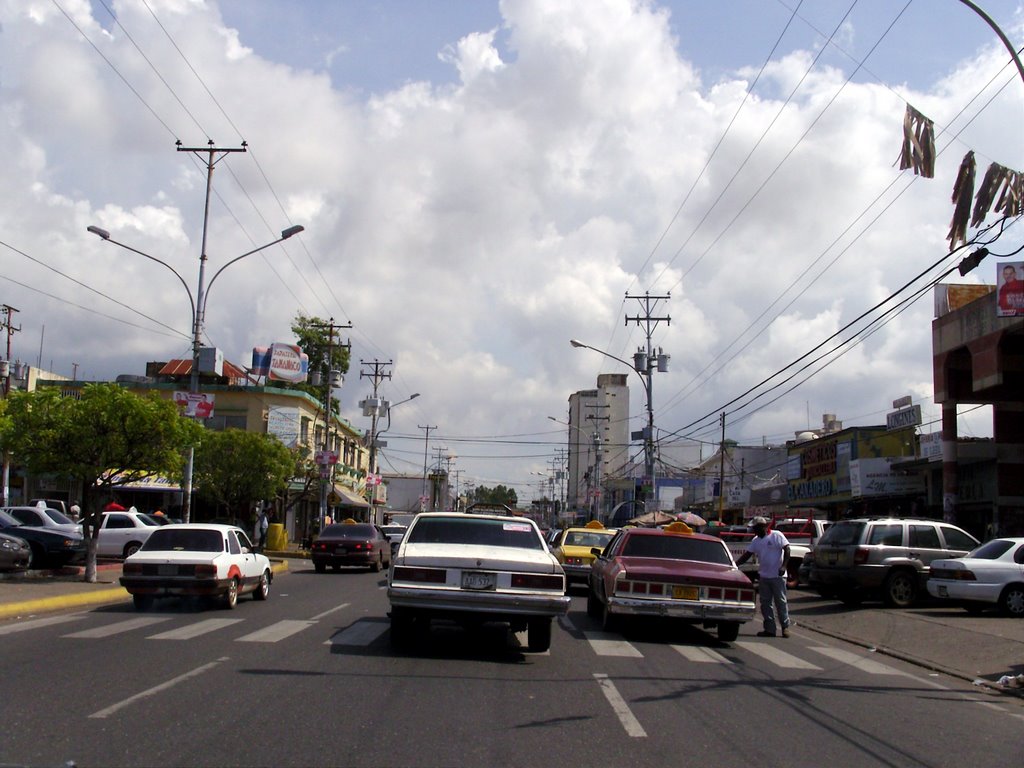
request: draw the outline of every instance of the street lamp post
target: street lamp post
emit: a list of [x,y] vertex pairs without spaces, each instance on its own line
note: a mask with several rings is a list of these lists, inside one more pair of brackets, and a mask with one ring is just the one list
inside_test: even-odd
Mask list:
[[[420,396],[420,393],[413,393],[410,397],[396,403],[392,404],[385,400],[381,403],[387,416],[387,425],[383,430],[377,431],[376,427],[380,409],[376,406],[372,408],[372,416],[369,440],[370,459],[369,463],[371,475],[375,477],[375,482],[379,483],[378,462],[378,448],[386,447],[386,442],[379,440],[380,436],[388,431],[391,426],[391,409],[408,402]],[[375,490],[371,497],[371,522],[376,522],[376,512],[374,506],[377,495]]]
[[[190,374],[190,394],[198,394],[200,386],[199,381],[199,370],[201,339],[204,322],[206,303],[209,291],[217,277],[228,267],[240,260],[279,243],[303,231],[304,227],[299,224],[282,230],[280,237],[272,241],[233,258],[218,269],[204,290],[205,266],[207,258],[204,245],[200,263],[197,292],[194,298],[185,280],[178,271],[162,260],[126,244],[113,239],[108,231],[96,226],[90,225],[86,230],[104,240],[164,266],[174,274],[184,287],[190,301],[192,336],[192,362]],[[182,520],[187,523],[190,521],[191,493],[194,453],[194,447],[190,447],[186,461],[182,505]]]
[[[588,500],[590,505],[592,518],[600,520],[600,501],[602,492],[601,485],[601,438],[595,423],[594,432],[588,437],[592,440],[595,454],[594,471],[592,485],[595,490],[592,498]],[[548,415],[548,419],[574,430],[587,437],[587,433],[581,428]]]
[[652,496],[657,499],[654,450],[653,391],[653,374],[655,370],[666,372],[668,357],[659,349],[657,356],[649,348],[646,352],[641,348],[634,356],[633,364],[609,353],[572,338],[569,343],[574,347],[589,349],[626,365],[639,375],[643,382],[646,400],[647,424],[643,432],[644,458],[644,470],[645,478],[650,478]]

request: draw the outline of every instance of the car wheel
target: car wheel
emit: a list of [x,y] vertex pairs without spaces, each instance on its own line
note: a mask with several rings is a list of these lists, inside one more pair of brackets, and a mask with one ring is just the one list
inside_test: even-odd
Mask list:
[[887,577],[883,589],[885,603],[891,607],[904,608],[912,606],[917,600],[917,578],[915,573],[905,570],[900,570],[892,573]]
[[139,611],[144,611],[148,610],[153,606],[154,599],[151,595],[133,595],[133,599],[134,607]]
[[412,637],[414,626],[414,618],[406,613],[397,609],[392,609],[390,621],[390,642],[393,648],[404,648],[409,646]]
[[376,573],[381,571],[383,563],[383,554],[381,553],[371,566],[371,571]]
[[42,568],[44,560],[44,554],[41,547],[35,543],[30,543],[30,552],[27,567],[29,570]]
[[552,630],[552,620],[548,617],[529,620],[527,629],[528,633],[528,651],[536,653],[542,653],[550,649]]
[[719,622],[717,626],[717,635],[719,640],[723,642],[732,642],[736,640],[739,634],[740,624],[737,622]]
[[123,552],[123,558],[127,559],[130,556],[138,552],[141,547],[141,543],[137,542],[130,542],[124,547]]
[[316,573],[324,573],[326,570],[326,563],[319,561],[314,561],[313,563]]
[[1020,618],[1024,618],[1024,585],[1018,584],[1007,585],[1000,598],[1000,607],[1003,613],[1009,616]]
[[254,600],[263,601],[268,598],[270,590],[270,576],[269,571],[264,571],[261,575],[257,587],[254,591],[253,596]]
[[237,577],[230,579],[227,591],[225,594],[223,599],[224,607],[229,610],[233,609],[237,606],[239,591],[239,583]]
[[615,632],[618,628],[620,619],[611,612],[608,603],[603,603],[602,608],[601,617],[602,629],[607,632]]
[[600,604],[593,590],[589,589],[588,591],[586,609],[588,616],[597,619],[600,615],[601,611]]

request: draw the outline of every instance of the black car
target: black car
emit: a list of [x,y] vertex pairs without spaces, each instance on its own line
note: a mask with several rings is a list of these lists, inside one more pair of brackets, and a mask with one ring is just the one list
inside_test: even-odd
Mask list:
[[391,562],[391,546],[387,537],[376,525],[365,523],[339,523],[326,526],[312,543],[310,555],[315,569],[318,573],[323,573],[330,564],[337,571],[342,566],[357,566],[368,567],[374,571],[379,571]]
[[4,533],[0,533],[0,572],[6,572],[26,570],[31,562],[31,550],[29,544],[24,540],[18,537]]
[[82,534],[24,525],[8,513],[0,510],[0,531],[27,541],[31,549],[31,559],[29,567],[33,569],[46,568],[58,568],[83,562],[85,558],[86,546]]

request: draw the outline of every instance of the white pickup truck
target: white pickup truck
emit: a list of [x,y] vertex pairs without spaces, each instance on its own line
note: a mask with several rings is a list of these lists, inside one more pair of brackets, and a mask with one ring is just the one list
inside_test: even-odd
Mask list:
[[[790,556],[787,566],[787,586],[796,587],[800,584],[799,570],[805,555],[809,553],[818,539],[830,523],[826,520],[810,518],[777,518],[770,523],[769,529],[781,531],[790,542]],[[745,531],[732,529],[718,534],[726,543],[735,561],[743,554],[754,535],[749,529]],[[758,567],[756,556],[746,562],[741,568],[752,580],[756,580]]]

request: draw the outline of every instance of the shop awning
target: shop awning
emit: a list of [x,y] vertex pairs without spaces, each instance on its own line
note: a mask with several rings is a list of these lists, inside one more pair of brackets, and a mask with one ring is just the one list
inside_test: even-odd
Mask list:
[[334,483],[329,502],[334,506],[367,508],[370,506],[367,501],[349,489]]

